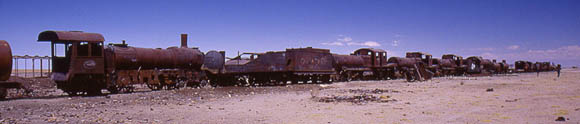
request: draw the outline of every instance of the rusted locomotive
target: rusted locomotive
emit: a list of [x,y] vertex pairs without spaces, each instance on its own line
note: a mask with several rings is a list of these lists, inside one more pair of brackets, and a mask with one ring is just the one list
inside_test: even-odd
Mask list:
[[457,76],[462,75],[464,75],[467,68],[467,67],[464,63],[463,57],[461,56],[456,55],[452,54],[444,54],[446,55],[442,55],[439,66],[442,74],[442,76],[457,75]]
[[362,48],[357,50],[353,53],[349,55],[345,55],[333,54],[334,60],[334,67],[336,71],[337,76],[335,78],[340,81],[349,81],[354,79],[359,80],[364,80],[371,79],[375,80],[388,79],[392,79],[396,78],[394,71],[394,66],[388,65],[387,60],[387,52],[383,50],[379,49],[369,48]]
[[216,73],[212,73],[208,74],[210,84],[215,85],[229,86],[230,85],[247,86],[270,85],[284,85],[289,82],[294,84],[299,83],[331,83],[331,75],[334,74],[333,61],[333,57],[328,49],[320,49],[308,47],[306,48],[287,49],[284,51],[274,51],[263,53],[244,53],[225,62],[223,68]]
[[519,60],[521,61],[517,61],[514,63],[515,71],[518,72],[532,72],[533,70],[532,71],[532,66],[531,62],[527,61],[525,61]]
[[428,80],[435,76],[436,72],[438,71],[438,67],[437,63],[434,64],[432,57],[430,54],[419,52],[408,52],[405,58],[397,57],[392,57],[388,59],[388,63],[390,67],[391,66],[395,67],[395,75],[401,75],[407,79],[407,81],[421,81]]
[[498,63],[495,59],[491,60],[487,59],[483,59],[483,57],[479,56],[470,56],[472,57],[468,57],[465,61],[465,65],[467,66],[467,73],[470,74],[482,74],[486,75],[491,74],[499,74],[508,73],[509,69],[509,64],[504,60],[501,61],[503,62]]
[[[178,88],[184,86],[198,86],[206,82],[214,86],[229,86],[233,85],[246,86],[279,85],[302,83],[329,83],[336,80],[342,81],[359,80],[393,79],[404,77],[409,81],[419,81],[428,80],[435,76],[450,75],[477,74],[487,73],[491,74],[508,72],[509,66],[504,59],[501,63],[480,57],[474,56],[464,59],[460,56],[449,54],[443,55],[441,59],[432,58],[431,54],[420,52],[408,52],[405,58],[397,57],[387,58],[387,52],[381,49],[365,48],[359,49],[348,55],[331,54],[329,49],[321,49],[309,47],[259,53],[244,53],[236,57],[226,60],[224,51],[210,51],[205,54],[198,49],[187,47],[187,35],[182,34],[181,47],[170,47],[166,49],[156,48],[142,48],[129,46],[125,43],[104,45],[105,38],[100,34],[75,31],[44,31],[39,34],[38,41],[51,41],[53,72],[51,78],[57,83],[57,87],[70,95],[84,93],[93,95],[100,94],[102,89],[106,89],[113,93],[121,91],[131,91],[134,84],[144,84],[153,90]],[[527,71],[536,69],[545,70],[553,70],[549,62],[535,63],[517,61],[516,70],[521,68]]]
[[181,84],[198,85],[203,74],[201,70],[205,55],[196,48],[187,48],[187,42],[186,35],[182,35],[182,46],[163,49],[141,48],[128,46],[127,44],[111,44],[103,46],[104,38],[101,34],[76,31],[44,31],[39,34],[38,41],[50,41],[52,50],[53,70],[51,77],[57,84],[57,87],[70,95],[76,95],[80,93],[85,93],[91,95],[95,95],[100,94],[102,89],[106,89],[113,93],[123,90],[131,90],[133,84],[145,84],[154,90],[165,88],[174,88]]
[[516,61],[514,65],[515,67],[515,71],[518,72],[536,72],[541,71],[539,72],[548,71],[555,71],[556,69],[556,65],[550,62],[538,62],[532,63],[534,62],[519,60],[521,61]]

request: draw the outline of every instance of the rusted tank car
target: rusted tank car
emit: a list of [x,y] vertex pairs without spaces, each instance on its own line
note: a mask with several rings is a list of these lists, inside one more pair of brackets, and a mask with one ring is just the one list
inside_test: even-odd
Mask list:
[[199,82],[204,55],[197,48],[187,48],[187,36],[182,34],[182,48],[173,47],[166,49],[157,49],[130,47],[125,44],[111,44],[103,48],[104,37],[100,34],[96,33],[88,33],[77,31],[44,31],[39,34],[38,41],[50,41],[52,46],[53,71],[51,78],[57,83],[57,87],[70,95],[76,95],[80,93],[85,93],[89,95],[94,95],[101,94],[101,90],[106,89],[114,93],[124,89],[130,91],[132,84],[146,84],[155,90],[165,87],[170,88],[174,88],[178,82],[189,83],[194,83]]
[[12,55],[10,46],[7,41],[1,40],[0,41],[0,99],[4,99],[5,98],[7,94],[7,90],[8,86],[11,82],[6,82],[10,77],[10,76],[12,69]]
[[384,79],[391,79],[396,78],[394,74],[394,66],[388,66],[387,59],[387,52],[381,49],[369,48],[362,48],[355,51],[350,55],[343,55],[333,54],[334,60],[334,65],[338,75],[338,80],[343,81],[349,81],[353,79],[379,79],[377,80]]
[[25,89],[26,93],[32,92],[31,91],[31,90],[26,87],[24,87],[21,83],[17,82],[12,82],[8,81],[11,75],[12,67],[12,52],[10,46],[8,42],[4,40],[0,40],[0,100],[4,99],[7,95],[8,94],[7,89],[13,88],[20,89]]
[[263,53],[244,53],[225,62],[224,67],[218,74],[207,75],[210,77],[210,84],[215,85],[221,85],[225,86],[232,85],[248,86],[265,85],[284,85],[289,81],[292,83],[297,83],[301,82],[305,83],[309,82],[316,83],[326,83],[331,82],[330,76],[334,74],[333,61],[333,57],[328,49],[320,49],[308,47],[308,48],[285,49],[287,51],[275,51]]
[[362,79],[363,77],[363,73],[366,71],[370,71],[370,68],[365,67],[365,62],[361,56],[349,55],[345,55],[333,54],[334,62],[334,67],[337,72],[337,80],[342,81],[350,81],[354,79]]
[[0,41],[0,81],[5,81],[9,79],[12,69],[12,54],[10,46],[7,41],[1,40]]
[[442,73],[442,75],[462,75],[465,73],[466,67],[464,64],[462,55],[460,56],[452,54],[444,54],[446,55],[442,55],[439,66]]

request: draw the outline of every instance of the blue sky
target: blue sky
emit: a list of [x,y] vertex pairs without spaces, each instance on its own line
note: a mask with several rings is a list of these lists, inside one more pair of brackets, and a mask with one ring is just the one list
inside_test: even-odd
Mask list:
[[189,46],[200,47],[201,51],[216,50],[225,50],[228,56],[235,56],[237,52],[254,52],[275,51],[308,46],[331,49],[334,53],[347,54],[361,47],[371,47],[389,50],[389,57],[400,56],[409,51],[421,51],[430,53],[437,58],[446,53],[452,53],[464,56],[481,56],[492,59],[506,59],[510,62],[521,59],[536,61],[552,61],[569,66],[580,65],[580,13],[580,0],[550,0],[489,0],[473,1],[469,0],[435,1],[403,0],[399,1],[381,0],[374,1],[356,0],[325,0],[309,1],[287,0],[187,1],[172,1],[102,0],[97,1],[49,0],[32,1],[24,0],[0,0],[0,28],[0,39],[6,40],[12,45],[13,53],[17,55],[50,55],[50,44],[36,42],[38,33],[45,30],[77,30],[100,33],[104,35],[107,43],[118,43],[125,39],[131,46],[154,48],[165,48],[179,45],[179,33],[189,33]]

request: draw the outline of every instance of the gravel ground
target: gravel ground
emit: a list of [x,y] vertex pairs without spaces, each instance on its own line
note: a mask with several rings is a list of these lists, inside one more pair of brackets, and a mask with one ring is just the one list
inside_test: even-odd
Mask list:
[[[450,77],[436,78],[430,81],[409,83],[402,80],[340,82],[331,84],[311,84],[264,87],[229,87],[192,89],[186,88],[176,90],[150,91],[141,87],[134,93],[119,94],[91,97],[68,97],[46,79],[33,79],[30,84],[35,90],[32,95],[20,95],[12,90],[8,100],[0,102],[0,123],[7,123],[580,123],[580,70],[563,70],[562,77],[557,78],[555,72],[542,72],[538,78],[535,73],[504,75],[495,75],[491,77]],[[560,116],[562,121],[556,121]]]

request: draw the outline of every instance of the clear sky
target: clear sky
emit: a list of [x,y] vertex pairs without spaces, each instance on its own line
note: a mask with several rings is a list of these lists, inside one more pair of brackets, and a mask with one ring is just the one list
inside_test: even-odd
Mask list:
[[389,51],[388,56],[402,56],[409,51],[421,51],[430,53],[439,58],[442,54],[452,53],[464,56],[481,56],[491,59],[506,59],[511,63],[516,60],[551,61],[569,66],[580,65],[580,0],[478,0],[458,0],[454,1],[438,0],[421,1],[417,0],[403,0],[399,1],[383,0],[370,1],[360,0],[314,0],[310,1],[288,0],[243,0],[227,1],[217,0],[201,1],[185,0],[181,1],[163,0],[149,1],[131,0],[0,0],[0,39],[6,40],[12,45],[13,53],[17,55],[50,55],[50,44],[36,42],[38,33],[47,30],[77,30],[104,34],[107,43],[119,43],[125,39],[131,46],[154,48],[163,48],[179,45],[179,33],[189,33],[189,45],[199,47],[202,51],[215,50],[225,50],[229,57],[235,56],[237,52],[256,52],[275,51],[308,46],[331,49],[334,53],[347,54],[361,47],[380,48]]

